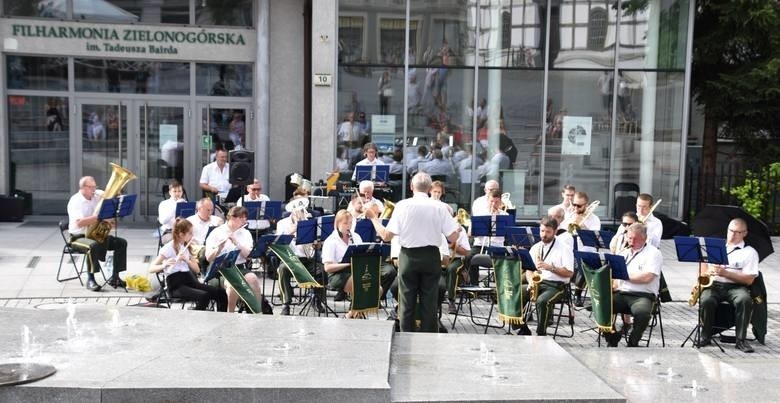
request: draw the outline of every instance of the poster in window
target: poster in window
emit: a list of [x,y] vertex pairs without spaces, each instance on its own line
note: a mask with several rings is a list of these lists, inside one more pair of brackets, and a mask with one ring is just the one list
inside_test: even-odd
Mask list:
[[576,116],[565,116],[563,119],[562,154],[567,155],[590,155],[592,124],[592,117]]

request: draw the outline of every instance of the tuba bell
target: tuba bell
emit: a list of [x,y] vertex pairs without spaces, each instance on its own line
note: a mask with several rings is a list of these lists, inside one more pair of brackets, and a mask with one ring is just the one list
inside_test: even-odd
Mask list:
[[[114,163],[110,163],[112,171],[109,181],[106,185],[100,200],[97,205],[93,214],[99,214],[104,200],[114,198],[119,195],[128,182],[138,177],[130,171]],[[111,230],[111,224],[103,220],[99,221],[89,226],[86,231],[85,236],[100,243],[104,242],[108,236]]]
[[391,218],[395,205],[394,203],[386,199],[385,199],[383,203],[383,207],[384,207],[383,211],[379,218],[382,219],[387,219]]
[[465,209],[461,208],[460,207],[457,211],[456,218],[457,222],[462,226],[469,228],[471,227],[471,219],[470,215]]

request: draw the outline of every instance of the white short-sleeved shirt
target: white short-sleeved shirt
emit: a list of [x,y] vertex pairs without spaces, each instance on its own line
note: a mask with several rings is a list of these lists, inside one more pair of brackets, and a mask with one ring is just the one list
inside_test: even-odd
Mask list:
[[[759,258],[757,251],[752,246],[746,246],[744,242],[739,243],[741,244],[733,245],[727,244],[726,248],[729,264],[727,270],[731,272],[736,272],[757,277],[759,272],[758,266]],[[734,281],[720,276],[715,276],[712,280],[725,283],[735,283]]]
[[[336,229],[334,230],[323,243],[321,258],[323,263],[340,263],[346,252],[349,244],[343,242]],[[358,233],[351,232],[351,244],[359,244],[363,243],[362,239]]]
[[[574,258],[571,244],[559,239],[557,236],[553,241],[547,244],[542,242],[538,242],[532,246],[529,252],[536,263],[540,255],[544,262],[560,268],[565,268],[573,272],[574,268]],[[539,270],[542,279],[552,281],[568,283],[570,278],[561,276],[548,270]]]
[[[247,228],[255,230],[262,230],[266,229],[270,227],[270,221],[264,219],[256,220],[251,218],[253,217],[248,217],[247,224]],[[239,198],[236,203],[237,206],[242,206],[246,202],[259,202],[270,201],[270,198],[264,194],[260,194],[257,199],[252,199],[251,195],[245,195],[243,199]]]
[[159,230],[164,233],[166,231],[172,229],[172,224],[175,217],[176,207],[177,203],[186,202],[186,200],[182,198],[182,199],[175,200],[171,197],[160,202],[158,206],[158,221],[161,225]]
[[67,210],[69,218],[69,232],[74,235],[79,234],[84,234],[87,227],[78,227],[76,220],[93,215],[100,198],[96,193],[91,200],[87,200],[80,191],[72,195],[67,205]]
[[[296,235],[292,230],[293,227],[292,218],[293,217],[289,216],[277,222],[276,233],[278,235],[284,235],[289,234]],[[308,255],[306,245],[298,245],[293,242],[291,246],[295,253],[299,257],[312,257]]]
[[663,232],[663,227],[662,222],[658,218],[651,214],[645,221],[645,225],[647,229],[647,239],[649,243],[657,248],[660,248],[660,244]]
[[[594,231],[601,231],[601,222],[599,218],[595,214],[591,214],[581,225],[581,229],[589,230]],[[587,252],[597,252],[597,249],[594,247],[584,246],[580,237],[577,237],[577,250]],[[577,215],[573,215],[568,218],[564,219],[564,224],[563,228],[567,228],[568,230],[568,225],[573,222]]]
[[[221,254],[237,249],[240,245],[249,248],[251,251],[254,241],[250,232],[244,228],[241,228],[235,231],[234,235],[237,240],[239,245],[238,246],[228,239],[225,243],[220,253]],[[213,230],[206,241],[207,254],[221,242],[226,239],[227,239],[231,231],[227,224],[223,224]],[[241,264],[246,262],[247,258],[240,253],[235,264]]]
[[199,183],[208,185],[217,188],[221,197],[226,197],[231,187],[229,180],[229,163],[225,164],[224,168],[221,171],[216,161],[215,161],[208,164],[203,167]]
[[619,254],[626,258],[629,277],[643,273],[650,272],[654,274],[653,280],[649,283],[641,284],[625,280],[620,281],[620,285],[618,287],[618,291],[634,292],[642,292],[656,295],[659,291],[660,283],[660,278],[663,262],[663,257],[660,251],[650,244],[645,244],[644,247],[635,253],[629,248]]
[[[164,269],[165,275],[167,276],[177,272],[186,272],[190,271],[190,269],[187,262],[191,257],[189,250],[184,244],[180,244],[179,248],[184,250],[184,255],[186,260],[181,260],[177,261],[175,265],[171,266],[166,266]],[[172,258],[176,258],[178,255],[173,246],[173,241],[170,241],[163,246],[160,250],[159,255],[163,256],[164,260]]]
[[187,218],[193,225],[193,239],[201,245],[205,245],[206,237],[208,233],[210,227],[216,227],[222,224],[222,219],[216,216],[211,215],[207,221],[204,221],[196,214]]
[[386,228],[390,232],[400,237],[400,245],[405,248],[412,248],[430,246],[439,246],[442,234],[448,236],[458,229],[458,224],[450,215],[447,206],[439,201],[431,199],[426,193],[415,192],[413,197],[399,201],[396,205],[393,215]]

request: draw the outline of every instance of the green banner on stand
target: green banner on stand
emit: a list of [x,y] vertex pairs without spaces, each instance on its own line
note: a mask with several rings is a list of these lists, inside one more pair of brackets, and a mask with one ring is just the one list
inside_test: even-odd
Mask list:
[[262,313],[262,308],[250,285],[246,281],[241,271],[235,266],[232,266],[220,269],[219,272],[223,277],[237,293],[239,297],[249,308],[254,314]]
[[494,260],[494,268],[496,280],[499,320],[511,324],[520,325],[524,324],[523,315],[522,286],[522,266],[520,260],[498,258]]
[[356,312],[364,312],[368,313],[377,311],[379,307],[380,289],[380,275],[381,255],[354,255],[351,259],[351,269],[353,285],[353,290],[351,306],[350,310]]
[[614,332],[613,325],[614,320],[612,298],[612,284],[611,269],[606,265],[598,269],[592,269],[583,262],[582,268],[591,296],[593,318],[602,333],[610,333]]
[[300,288],[311,288],[309,287],[321,288],[322,286],[314,279],[305,266],[300,260],[290,245],[271,244],[269,247],[285,264],[290,270],[297,283]]

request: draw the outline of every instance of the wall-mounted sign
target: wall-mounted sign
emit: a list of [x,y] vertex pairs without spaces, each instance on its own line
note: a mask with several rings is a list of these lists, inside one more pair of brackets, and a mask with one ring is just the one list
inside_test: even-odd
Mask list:
[[255,61],[256,49],[256,34],[254,30],[241,29],[186,27],[148,26],[124,24],[89,23],[65,21],[48,21],[1,18],[0,23],[0,34],[4,39],[4,51],[36,54],[138,58],[143,57],[183,60],[245,61],[250,62]]
[[394,134],[396,130],[395,115],[371,115],[371,133],[381,133]]
[[567,155],[590,155],[592,126],[592,117],[566,116],[563,118],[562,141],[562,154]]
[[332,85],[332,78],[331,74],[325,74],[319,73],[321,74],[314,74],[313,78],[313,82],[315,86],[328,86],[328,87]]

